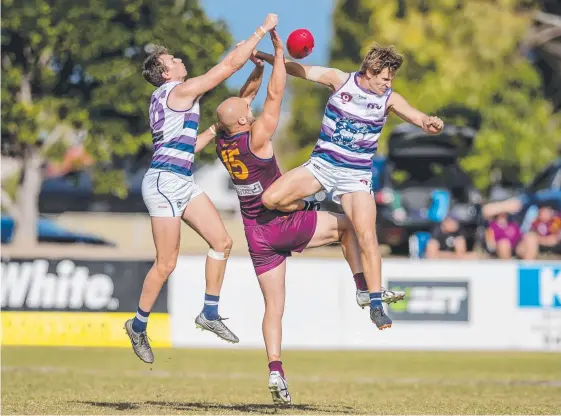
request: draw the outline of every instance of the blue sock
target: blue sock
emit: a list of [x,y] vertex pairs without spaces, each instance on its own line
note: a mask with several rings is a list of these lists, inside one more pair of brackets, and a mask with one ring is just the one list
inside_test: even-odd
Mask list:
[[209,295],[205,293],[205,298],[204,302],[203,313],[206,319],[211,320],[215,320],[219,318],[218,311],[218,307],[220,296]]
[[369,294],[371,303],[370,307],[372,308],[382,306],[382,292],[372,292]]
[[146,329],[150,312],[146,312],[139,308],[138,307],[137,312],[132,324],[132,328],[135,333],[141,333],[145,331]]

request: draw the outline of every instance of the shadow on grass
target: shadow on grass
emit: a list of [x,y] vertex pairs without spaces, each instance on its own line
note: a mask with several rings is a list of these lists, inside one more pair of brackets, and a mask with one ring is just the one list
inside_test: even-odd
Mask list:
[[222,404],[214,402],[184,402],[162,401],[126,402],[109,402],[87,401],[81,401],[75,403],[85,404],[98,407],[103,407],[113,409],[119,411],[127,411],[139,409],[145,406],[153,406],[172,409],[182,411],[214,411],[222,413],[240,412],[247,413],[274,414],[281,410],[321,413],[348,414],[352,414],[356,413],[353,408],[346,406],[340,406],[334,407],[303,404],[294,404],[287,406],[281,406],[270,404],[253,404],[249,403],[233,404]]

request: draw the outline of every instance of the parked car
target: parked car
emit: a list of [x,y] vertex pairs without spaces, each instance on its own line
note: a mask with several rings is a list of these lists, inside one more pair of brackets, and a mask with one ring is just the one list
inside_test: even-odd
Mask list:
[[526,185],[513,180],[518,174],[519,170],[519,166],[509,166],[510,174],[508,179],[500,169],[496,169],[498,178],[491,186],[488,193],[488,199],[494,201],[507,199],[511,197],[524,196],[530,197],[538,192],[549,191],[561,191],[561,158],[558,158],[549,164],[542,170]]
[[[38,242],[51,243],[65,243],[74,244],[79,243],[83,244],[115,246],[115,243],[104,239],[93,234],[71,231],[61,226],[51,219],[41,216],[37,222],[37,234]],[[8,215],[2,215],[0,220],[1,228],[1,244],[9,244],[12,242],[17,225],[12,217]]]
[[57,214],[65,212],[115,212],[126,213],[147,212],[142,198],[141,189],[142,180],[145,170],[139,170],[133,173],[127,172],[126,177],[128,188],[128,196],[124,200],[113,194],[96,194],[93,190],[93,178],[89,171],[84,170],[67,174],[59,177],[45,179],[42,185],[39,200],[39,209],[41,213]]
[[[93,190],[93,179],[90,171],[85,170],[66,174],[55,178],[47,178],[43,182],[39,199],[39,209],[41,213],[52,214],[59,214],[67,211],[74,212],[107,212],[130,213],[147,213],[142,196],[142,181],[147,168],[133,170],[125,170],[125,178],[128,189],[128,196],[124,200],[113,194],[96,194]],[[212,163],[199,165],[193,172],[196,182],[205,192],[214,204],[219,212],[234,215],[240,211],[237,195],[227,171],[218,159]]]
[[529,185],[524,188],[523,193],[528,194],[534,194],[540,191],[546,190],[561,191],[561,157],[552,162],[536,175]]

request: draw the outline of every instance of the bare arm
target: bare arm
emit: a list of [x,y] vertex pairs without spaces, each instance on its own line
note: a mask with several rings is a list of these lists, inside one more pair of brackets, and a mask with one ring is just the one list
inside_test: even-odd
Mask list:
[[262,113],[252,126],[251,133],[251,141],[250,145],[255,154],[260,157],[272,157],[272,148],[270,140],[276,130],[280,116],[282,100],[285,90],[287,73],[284,60],[284,51],[282,42],[275,29],[270,32],[273,44],[275,48],[275,55],[273,65],[273,70],[268,84],[267,95],[263,108]]
[[[241,89],[240,92],[240,97],[246,99],[250,103],[253,101],[261,85],[263,77],[263,67],[264,69],[263,61],[253,58],[252,60],[256,66]],[[212,125],[202,133],[197,136],[197,140],[195,148],[195,153],[202,151],[216,136],[220,127],[220,123],[217,122]]]
[[254,49],[265,34],[276,26],[278,19],[275,14],[269,14],[262,26],[259,27],[249,39],[239,45],[231,52],[219,63],[203,75],[189,79],[173,89],[169,99],[170,106],[175,109],[188,108],[192,105],[196,98],[213,89],[241,68],[253,53]]
[[492,229],[490,228],[486,230],[485,235],[485,241],[488,248],[496,249],[496,244],[495,235]]
[[454,239],[454,246],[456,255],[460,256],[464,256],[467,252],[467,244],[465,239],[463,236],[459,236]]
[[264,65],[263,61],[254,57],[250,59],[256,64],[254,69],[242,87],[240,91],[239,96],[244,99],[250,104],[254,99],[258,92],[261,86],[263,79],[264,69]]
[[[345,83],[348,78],[349,74],[334,68],[328,68],[316,66],[305,65],[292,61],[286,59],[285,62],[287,74],[315,82],[328,87],[334,91],[340,88]],[[274,60],[274,56],[260,51],[255,55],[259,58],[272,65]]]
[[429,134],[436,134],[441,132],[445,124],[437,117],[429,116],[413,107],[399,94],[393,91],[387,103],[388,109],[392,111],[405,121],[422,129]]
[[438,258],[438,256],[440,252],[440,246],[438,241],[432,238],[428,241],[426,249],[426,258],[433,259]]
[[219,123],[215,123],[202,133],[198,135],[195,147],[194,152],[197,153],[203,150],[215,137],[220,127]]
[[537,241],[538,239],[538,244],[544,246],[554,246],[559,243],[560,239],[561,241],[561,237],[560,235],[552,234],[553,235],[543,236],[539,236],[538,234]]
[[488,203],[483,206],[482,210],[483,218],[488,219],[501,213],[504,212],[511,214],[515,214],[522,210],[523,206],[522,201],[518,197],[514,197],[504,201],[494,202]]

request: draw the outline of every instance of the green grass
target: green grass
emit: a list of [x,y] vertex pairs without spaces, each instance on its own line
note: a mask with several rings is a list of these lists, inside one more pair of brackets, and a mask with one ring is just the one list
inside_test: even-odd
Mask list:
[[255,350],[203,350],[155,349],[156,363],[152,365],[142,364],[129,349],[2,347],[2,414],[272,414],[561,414],[561,354],[485,353],[325,351],[286,351],[283,357],[294,405],[286,409],[273,407],[267,387],[267,370],[264,352]]

